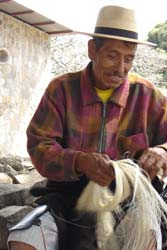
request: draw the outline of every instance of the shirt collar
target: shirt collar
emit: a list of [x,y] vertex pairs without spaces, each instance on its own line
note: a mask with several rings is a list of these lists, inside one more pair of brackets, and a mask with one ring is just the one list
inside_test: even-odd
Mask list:
[[86,68],[86,69],[83,70],[81,76],[81,90],[82,102],[84,106],[92,104],[97,102],[100,101],[99,97],[97,95],[93,85],[93,81],[91,76],[93,75],[91,74],[92,68],[92,63],[89,63]]
[[[98,97],[94,88],[92,78],[91,80],[92,63],[90,62],[87,66],[82,72],[81,77],[81,90],[82,102],[84,106],[92,104],[100,101],[99,97]],[[128,79],[121,85],[121,86],[114,90],[114,91],[112,95],[108,100],[120,106],[125,107],[127,98],[129,93],[129,87],[130,85]]]
[[125,107],[127,99],[129,94],[129,90],[130,84],[128,79],[126,79],[124,83],[119,86],[121,87],[116,88],[113,93],[109,99],[109,101],[111,101],[123,107]]

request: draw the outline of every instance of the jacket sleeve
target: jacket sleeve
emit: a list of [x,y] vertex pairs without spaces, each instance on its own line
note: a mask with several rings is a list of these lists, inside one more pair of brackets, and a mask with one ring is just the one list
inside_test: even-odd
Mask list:
[[167,149],[167,98],[160,93],[158,89],[156,92],[156,97],[150,104],[151,109],[150,110],[148,116],[148,134],[152,145],[150,146],[158,146],[164,148],[166,151]]
[[72,181],[79,180],[75,172],[75,166],[76,158],[79,152],[73,150],[68,148],[63,148],[63,143],[65,130],[66,114],[66,104],[64,91],[62,85],[58,80],[53,80],[48,86],[30,123],[27,129],[27,150],[30,156],[32,162],[38,171],[42,176],[46,177],[50,180],[59,181]]

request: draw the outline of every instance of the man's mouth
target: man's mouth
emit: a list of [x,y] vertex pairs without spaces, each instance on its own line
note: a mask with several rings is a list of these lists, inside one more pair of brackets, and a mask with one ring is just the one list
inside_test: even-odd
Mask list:
[[123,76],[113,75],[109,73],[106,74],[106,75],[109,80],[110,81],[115,83],[119,83],[123,80]]

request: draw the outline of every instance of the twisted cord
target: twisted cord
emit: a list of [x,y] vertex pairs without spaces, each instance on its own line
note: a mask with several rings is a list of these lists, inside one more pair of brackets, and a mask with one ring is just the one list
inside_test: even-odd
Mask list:
[[[80,211],[89,211],[97,213],[97,221],[96,230],[98,246],[100,250],[144,250],[149,249],[149,243],[155,241],[156,245],[153,250],[162,250],[161,241],[161,233],[160,228],[162,219],[163,219],[163,223],[167,225],[167,221],[166,217],[167,211],[167,205],[153,187],[149,179],[140,167],[130,159],[123,159],[125,160],[111,161],[111,164],[115,172],[116,189],[114,194],[108,187],[103,187],[94,182],[90,181],[82,193],[78,201],[76,208]],[[132,197],[130,203],[131,203],[125,217],[121,221],[119,225],[117,225],[114,217],[114,213],[119,214],[121,210],[120,204],[129,197]]]

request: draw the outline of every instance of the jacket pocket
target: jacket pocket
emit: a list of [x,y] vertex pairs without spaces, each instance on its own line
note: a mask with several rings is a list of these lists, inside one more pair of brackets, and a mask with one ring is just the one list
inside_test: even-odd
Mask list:
[[134,156],[139,154],[148,148],[149,146],[148,138],[146,134],[144,133],[140,133],[129,136],[120,136],[118,142],[119,151],[123,157],[125,153],[127,153],[131,156]]

